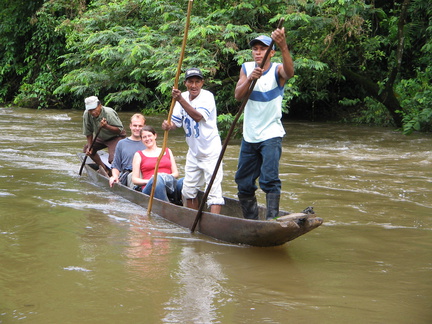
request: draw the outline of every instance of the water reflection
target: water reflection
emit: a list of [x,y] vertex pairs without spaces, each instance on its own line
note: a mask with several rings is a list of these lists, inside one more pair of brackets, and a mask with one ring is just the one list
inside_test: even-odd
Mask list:
[[130,224],[127,240],[128,244],[125,248],[125,256],[127,259],[127,270],[134,274],[137,280],[160,278],[168,274],[170,270],[169,266],[170,262],[171,248],[170,241],[165,232],[155,229],[151,229],[151,224],[146,217],[142,215],[132,215],[133,219]]
[[191,247],[183,247],[180,254],[180,258],[178,268],[173,274],[174,279],[178,282],[178,289],[165,305],[166,315],[162,321],[166,323],[182,323],[186,322],[199,323],[216,323],[219,316],[218,309],[226,304],[231,293],[225,286],[226,278],[222,270],[220,263],[216,261],[213,255],[205,252],[199,252]]

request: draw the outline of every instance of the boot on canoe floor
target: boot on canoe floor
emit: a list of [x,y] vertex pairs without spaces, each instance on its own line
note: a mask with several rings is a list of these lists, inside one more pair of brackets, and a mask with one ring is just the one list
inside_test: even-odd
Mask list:
[[266,203],[267,209],[266,220],[270,220],[278,217],[279,213],[280,194],[274,193],[267,193],[266,196]]
[[243,215],[244,218],[258,220],[258,209],[257,200],[255,195],[251,196],[246,196],[238,195]]

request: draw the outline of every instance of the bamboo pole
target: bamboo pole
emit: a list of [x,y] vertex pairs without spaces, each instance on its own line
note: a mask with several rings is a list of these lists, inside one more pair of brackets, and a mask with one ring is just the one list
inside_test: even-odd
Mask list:
[[[191,14],[192,8],[193,0],[189,0],[188,3],[186,22],[184,32],[183,39],[180,56],[178,63],[177,69],[174,82],[174,88],[178,88],[179,76],[180,78],[182,64],[183,62],[186,45],[187,40]],[[157,178],[159,165],[167,146],[168,134],[169,130],[164,130],[164,138],[162,147],[161,152],[157,160],[155,167],[155,172],[154,172],[152,188],[148,206],[147,211],[147,215],[150,215],[152,208],[154,194],[157,182]],[[168,115],[167,120],[170,121],[176,101],[173,97],[172,99],[170,109]]]

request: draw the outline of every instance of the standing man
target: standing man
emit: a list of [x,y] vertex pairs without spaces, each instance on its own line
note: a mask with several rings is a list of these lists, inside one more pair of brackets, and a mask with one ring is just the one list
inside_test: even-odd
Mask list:
[[[243,100],[253,80],[257,80],[253,91],[245,107],[243,129],[243,137],[241,145],[237,171],[235,177],[238,188],[238,194],[244,217],[252,219],[258,219],[258,211],[255,193],[257,189],[256,181],[259,176],[259,186],[266,194],[267,214],[265,219],[269,220],[277,217],[279,213],[279,206],[281,187],[281,182],[279,178],[279,162],[282,150],[282,137],[286,134],[281,121],[282,113],[282,101],[285,82],[294,75],[294,68],[292,59],[286,43],[284,28],[272,31],[271,38],[263,35],[252,40],[249,44],[252,50],[252,56],[255,62],[246,62],[241,67],[239,80],[236,86],[235,93],[236,100]],[[268,59],[263,68],[259,67],[272,40],[272,38],[281,50],[283,64],[272,63],[271,59],[276,52],[273,46]]]
[[145,150],[146,148],[141,139],[141,130],[145,124],[145,118],[142,114],[136,113],[131,117],[129,126],[132,134],[130,136],[119,141],[115,149],[115,153],[111,171],[112,171],[112,175],[109,180],[110,188],[115,183],[119,182],[132,188],[134,185],[132,181],[132,163],[134,155],[137,151]]
[[[95,163],[109,175],[111,175],[111,170],[102,162],[100,157],[97,152],[102,149],[108,148],[109,155],[108,162],[112,163],[114,157],[115,147],[120,140],[126,137],[126,133],[120,120],[115,110],[108,107],[104,107],[96,96],[85,98],[85,111],[83,115],[83,133],[87,138],[87,143],[84,147],[83,152],[87,154]],[[94,136],[99,128],[101,127],[100,132],[91,151],[90,149]]]
[[[213,94],[207,90],[203,90],[204,78],[199,68],[190,68],[185,73],[185,84],[187,91],[182,93],[180,90],[173,88],[172,93],[173,98],[177,101],[174,107],[171,122],[165,120],[162,125],[163,130],[171,130],[183,126],[185,133],[187,143],[189,147],[185,167],[185,177],[183,183],[182,194],[186,200],[186,206],[190,208],[198,209],[199,207],[197,196],[199,188],[204,184],[208,186],[212,176],[221,151],[221,140],[218,131],[216,106]],[[222,166],[220,166],[208,196],[207,203],[212,213],[220,213],[221,207],[224,203],[221,184],[223,176]]]

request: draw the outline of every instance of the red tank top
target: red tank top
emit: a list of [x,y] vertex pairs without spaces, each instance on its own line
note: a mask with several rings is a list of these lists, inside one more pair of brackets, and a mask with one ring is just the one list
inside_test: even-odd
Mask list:
[[[157,161],[158,157],[148,157],[143,154],[142,151],[138,151],[141,157],[141,161],[140,168],[143,178],[144,179],[149,179],[154,175],[154,171]],[[158,173],[165,173],[170,174],[172,173],[171,166],[170,154],[169,153],[168,148],[166,148],[164,155],[163,155],[158,168]]]

